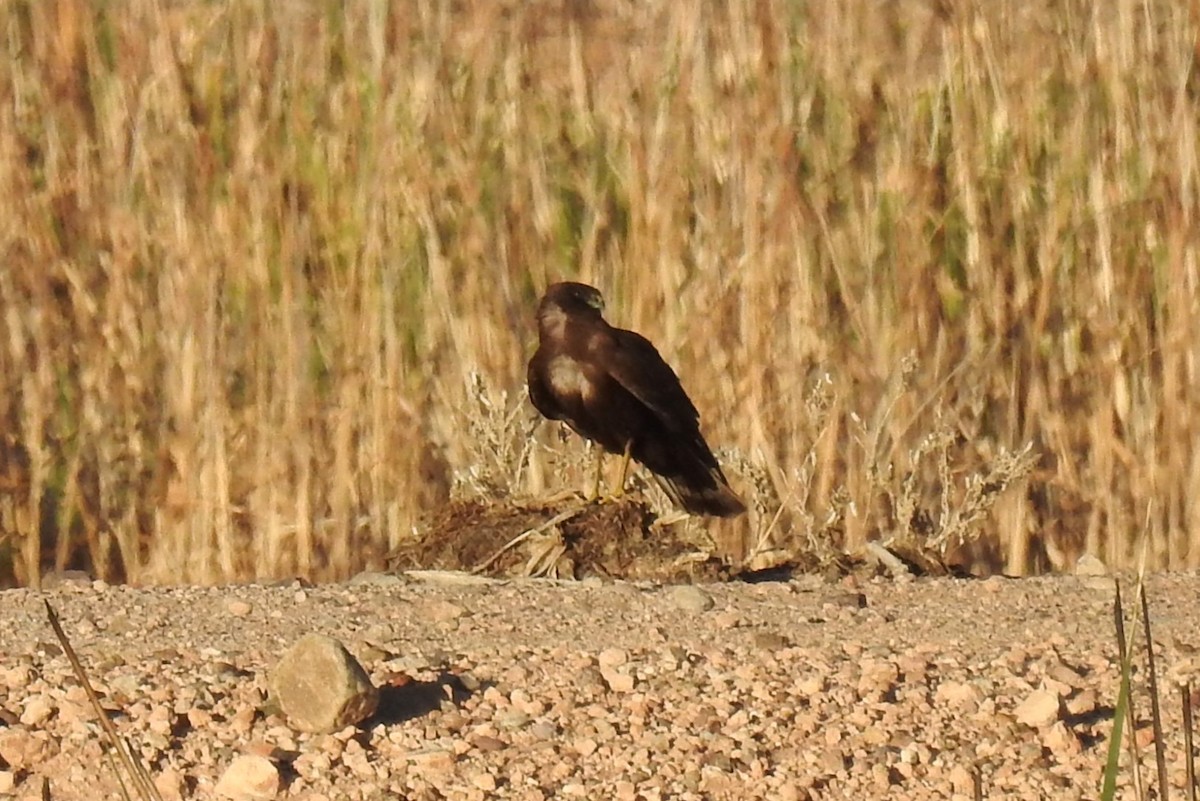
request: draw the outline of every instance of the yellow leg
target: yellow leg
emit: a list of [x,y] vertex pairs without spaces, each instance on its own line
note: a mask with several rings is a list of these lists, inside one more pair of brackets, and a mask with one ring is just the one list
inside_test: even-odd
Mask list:
[[598,445],[596,445],[596,466],[593,485],[588,500],[595,500],[599,498],[602,478],[603,466],[603,462],[605,454],[604,450]]
[[612,493],[612,497],[616,498],[621,497],[624,493],[627,476],[631,458],[632,441],[627,441],[624,449],[619,476],[619,481],[615,486]]

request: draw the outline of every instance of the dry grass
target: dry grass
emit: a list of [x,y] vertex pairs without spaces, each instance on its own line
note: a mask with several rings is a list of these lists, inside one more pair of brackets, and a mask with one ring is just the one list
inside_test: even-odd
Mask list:
[[[208,582],[296,574],[335,579],[375,562],[479,462],[464,422],[476,372],[487,390],[515,402],[533,337],[530,315],[539,290],[557,276],[579,277],[604,289],[615,322],[644,331],[678,368],[702,413],[711,442],[742,453],[761,513],[717,533],[729,551],[831,536],[842,546],[919,531],[985,568],[1021,572],[1068,567],[1085,550],[1119,566],[1132,560],[1142,510],[1153,501],[1151,567],[1200,566],[1200,269],[1198,265],[1198,3],[1057,1],[1047,8],[1008,3],[705,3],[700,0],[377,4],[226,2],[11,0],[0,11],[0,197],[0,572],[35,583],[39,569],[84,565],[102,576],[142,582]],[[514,487],[536,493],[577,479],[549,469],[541,446],[530,450]],[[1031,442],[1038,468],[1024,481],[1023,448]],[[816,390],[826,396],[819,416],[804,402]],[[1016,489],[1000,495],[995,473],[1003,470]]]

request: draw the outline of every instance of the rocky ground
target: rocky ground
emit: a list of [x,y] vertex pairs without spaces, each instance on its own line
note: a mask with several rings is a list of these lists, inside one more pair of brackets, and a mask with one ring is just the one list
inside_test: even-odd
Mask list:
[[[51,799],[119,798],[114,767],[105,759],[99,726],[47,622],[43,601],[52,603],[119,730],[142,754],[164,798],[429,799],[622,799],[993,798],[1097,798],[1117,690],[1111,579],[1066,577],[1017,580],[800,578],[785,582],[670,586],[616,581],[485,580],[457,574],[368,575],[343,585],[138,589],[77,580],[42,593],[19,589],[0,593],[0,795],[41,799],[46,779]],[[264,700],[268,672],[286,648],[310,631],[336,636],[357,656],[383,694],[378,714],[360,725],[329,734],[300,733]],[[1168,770],[1176,797],[1185,780],[1178,679],[1194,676],[1200,637],[1200,576],[1156,575],[1149,586],[1166,717]],[[1138,730],[1147,782],[1153,784],[1152,735],[1147,726]],[[1133,771],[1122,770],[1123,797],[1132,798]]]

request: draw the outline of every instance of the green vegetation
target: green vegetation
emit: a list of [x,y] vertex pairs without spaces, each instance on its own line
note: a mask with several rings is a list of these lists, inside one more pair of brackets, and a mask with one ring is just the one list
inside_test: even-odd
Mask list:
[[[534,336],[530,317],[539,290],[556,277],[578,277],[605,290],[614,322],[647,333],[684,377],[714,445],[729,447],[758,513],[713,535],[733,557],[828,541],[841,548],[915,537],[978,569],[1021,573],[1068,568],[1086,551],[1117,567],[1131,563],[1147,503],[1150,568],[1200,566],[1200,434],[1198,352],[1200,151],[1195,3],[991,4],[591,3],[380,4],[176,3],[13,0],[0,6],[0,198],[0,583],[36,581],[37,571],[81,565],[112,581],[209,582],[300,574],[330,580],[376,563],[472,466],[473,373],[514,408]],[[537,449],[518,449],[510,487],[528,495],[576,484],[543,425]]]

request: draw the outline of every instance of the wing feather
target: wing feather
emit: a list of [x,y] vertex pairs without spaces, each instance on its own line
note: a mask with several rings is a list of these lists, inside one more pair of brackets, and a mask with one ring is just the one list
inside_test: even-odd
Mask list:
[[611,337],[604,338],[603,362],[610,376],[626,390],[652,411],[664,426],[671,431],[690,434],[698,431],[699,413],[685,391],[678,377],[649,340],[634,332],[613,328]]

